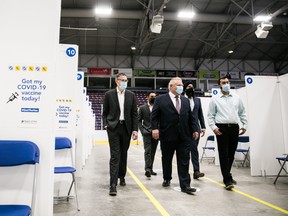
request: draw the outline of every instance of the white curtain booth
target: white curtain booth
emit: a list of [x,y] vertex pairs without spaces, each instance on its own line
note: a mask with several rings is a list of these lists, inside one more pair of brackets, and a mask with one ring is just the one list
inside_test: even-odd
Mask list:
[[[0,22],[1,26],[0,43],[1,51],[0,72],[1,78],[0,93],[0,140],[29,140],[37,144],[40,150],[40,159],[37,186],[35,215],[48,216],[53,215],[54,155],[54,145],[55,133],[54,129],[55,109],[55,92],[54,87],[56,68],[56,59],[58,51],[60,22],[60,17],[61,1],[48,1],[30,0],[26,1],[18,0],[4,0],[0,2]],[[28,181],[31,176],[30,169],[23,172],[14,167],[14,169],[0,169],[0,203],[19,203],[30,204],[30,193],[32,182]]]
[[288,131],[287,123],[288,119],[287,111],[288,107],[287,99],[288,91],[288,75],[278,77],[256,76],[246,76],[245,78],[247,93],[247,110],[249,118],[248,120],[250,140],[251,175],[254,176],[276,175],[280,168],[278,163],[275,157],[280,156],[288,151],[288,141],[287,137]]
[[[55,86],[56,90],[55,101],[56,99],[56,106],[55,137],[66,137],[70,139],[72,144],[73,160],[73,165],[71,162],[71,156],[69,150],[57,151],[55,153],[55,166],[75,166],[76,142],[75,143],[76,133],[76,108],[75,101],[76,95],[75,88],[77,80],[78,60],[78,45],[60,44],[58,49],[59,51],[57,61],[57,69]],[[54,186],[54,196],[66,196],[70,186],[71,182],[71,175],[55,175]]]

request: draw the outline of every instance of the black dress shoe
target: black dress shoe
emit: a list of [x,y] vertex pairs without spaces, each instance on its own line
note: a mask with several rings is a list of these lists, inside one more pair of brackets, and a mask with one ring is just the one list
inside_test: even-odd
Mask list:
[[117,194],[116,186],[110,186],[110,188],[109,195],[112,196],[116,196]]
[[170,180],[164,180],[162,184],[163,187],[167,187],[170,186]]
[[237,180],[236,182],[233,178],[232,181],[232,183],[235,185],[237,185]]
[[225,189],[228,190],[232,190],[234,187],[233,183],[231,182],[229,182],[225,184]]
[[181,192],[183,192],[191,195],[198,190],[194,189],[196,188],[186,187],[185,188],[181,188]]
[[126,186],[125,178],[120,178],[120,186]]
[[151,175],[157,175],[157,173],[152,170],[151,173]]
[[151,177],[151,173],[148,169],[145,173],[145,176],[149,178]]
[[205,175],[205,174],[198,171],[195,171],[193,174],[193,178],[196,179],[201,178],[199,177],[204,177]]

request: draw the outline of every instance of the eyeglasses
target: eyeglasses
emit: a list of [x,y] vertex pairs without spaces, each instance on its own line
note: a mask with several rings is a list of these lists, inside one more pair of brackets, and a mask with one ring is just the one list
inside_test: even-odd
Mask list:
[[122,79],[116,79],[123,82],[128,82],[128,80]]

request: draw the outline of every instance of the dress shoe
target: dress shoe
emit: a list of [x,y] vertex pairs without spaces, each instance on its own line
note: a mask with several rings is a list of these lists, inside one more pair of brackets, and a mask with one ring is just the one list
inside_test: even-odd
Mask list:
[[112,196],[116,196],[117,194],[116,186],[110,186],[110,188],[109,195]]
[[170,180],[164,180],[162,184],[163,187],[167,187],[170,186]]
[[145,173],[145,176],[149,178],[151,177],[151,173],[148,169]]
[[120,186],[126,186],[125,178],[120,178]]
[[181,187],[181,192],[183,192],[191,195],[198,190],[194,189],[196,188],[191,188],[189,185],[188,187],[182,188]]
[[151,175],[155,175],[156,177],[157,173],[152,170],[151,173]]
[[199,177],[204,177],[205,175],[205,174],[198,171],[195,171],[193,174],[193,178],[196,179],[201,178]]
[[237,185],[237,180],[236,182],[233,178],[232,181],[232,183],[235,185]]
[[225,189],[228,190],[232,190],[234,187],[233,183],[231,182],[229,182],[225,184]]

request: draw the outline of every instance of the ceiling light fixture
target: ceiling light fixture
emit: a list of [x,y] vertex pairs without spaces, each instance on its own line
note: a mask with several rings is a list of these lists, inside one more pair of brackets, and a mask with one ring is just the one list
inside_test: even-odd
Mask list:
[[270,19],[272,18],[271,15],[260,15],[256,16],[253,20],[254,21],[258,22],[256,21],[260,22],[272,20]]
[[98,6],[100,7],[96,7],[95,10],[95,14],[98,15],[110,15],[112,12],[112,8],[110,7]]
[[150,29],[152,33],[159,33],[157,34],[161,33],[162,25],[164,21],[164,16],[158,14],[158,15],[153,16],[151,26],[150,24]]
[[268,36],[269,32],[269,30],[273,27],[272,22],[262,22],[261,24],[257,25],[257,30],[255,32],[256,37],[259,38],[266,38]]
[[136,50],[136,47],[135,46],[131,46],[131,50]]
[[231,54],[235,51],[232,50],[229,50],[228,53]]
[[184,11],[179,11],[178,16],[180,18],[186,19],[190,19],[194,17],[195,15],[196,14],[192,11],[186,11],[188,10]]

